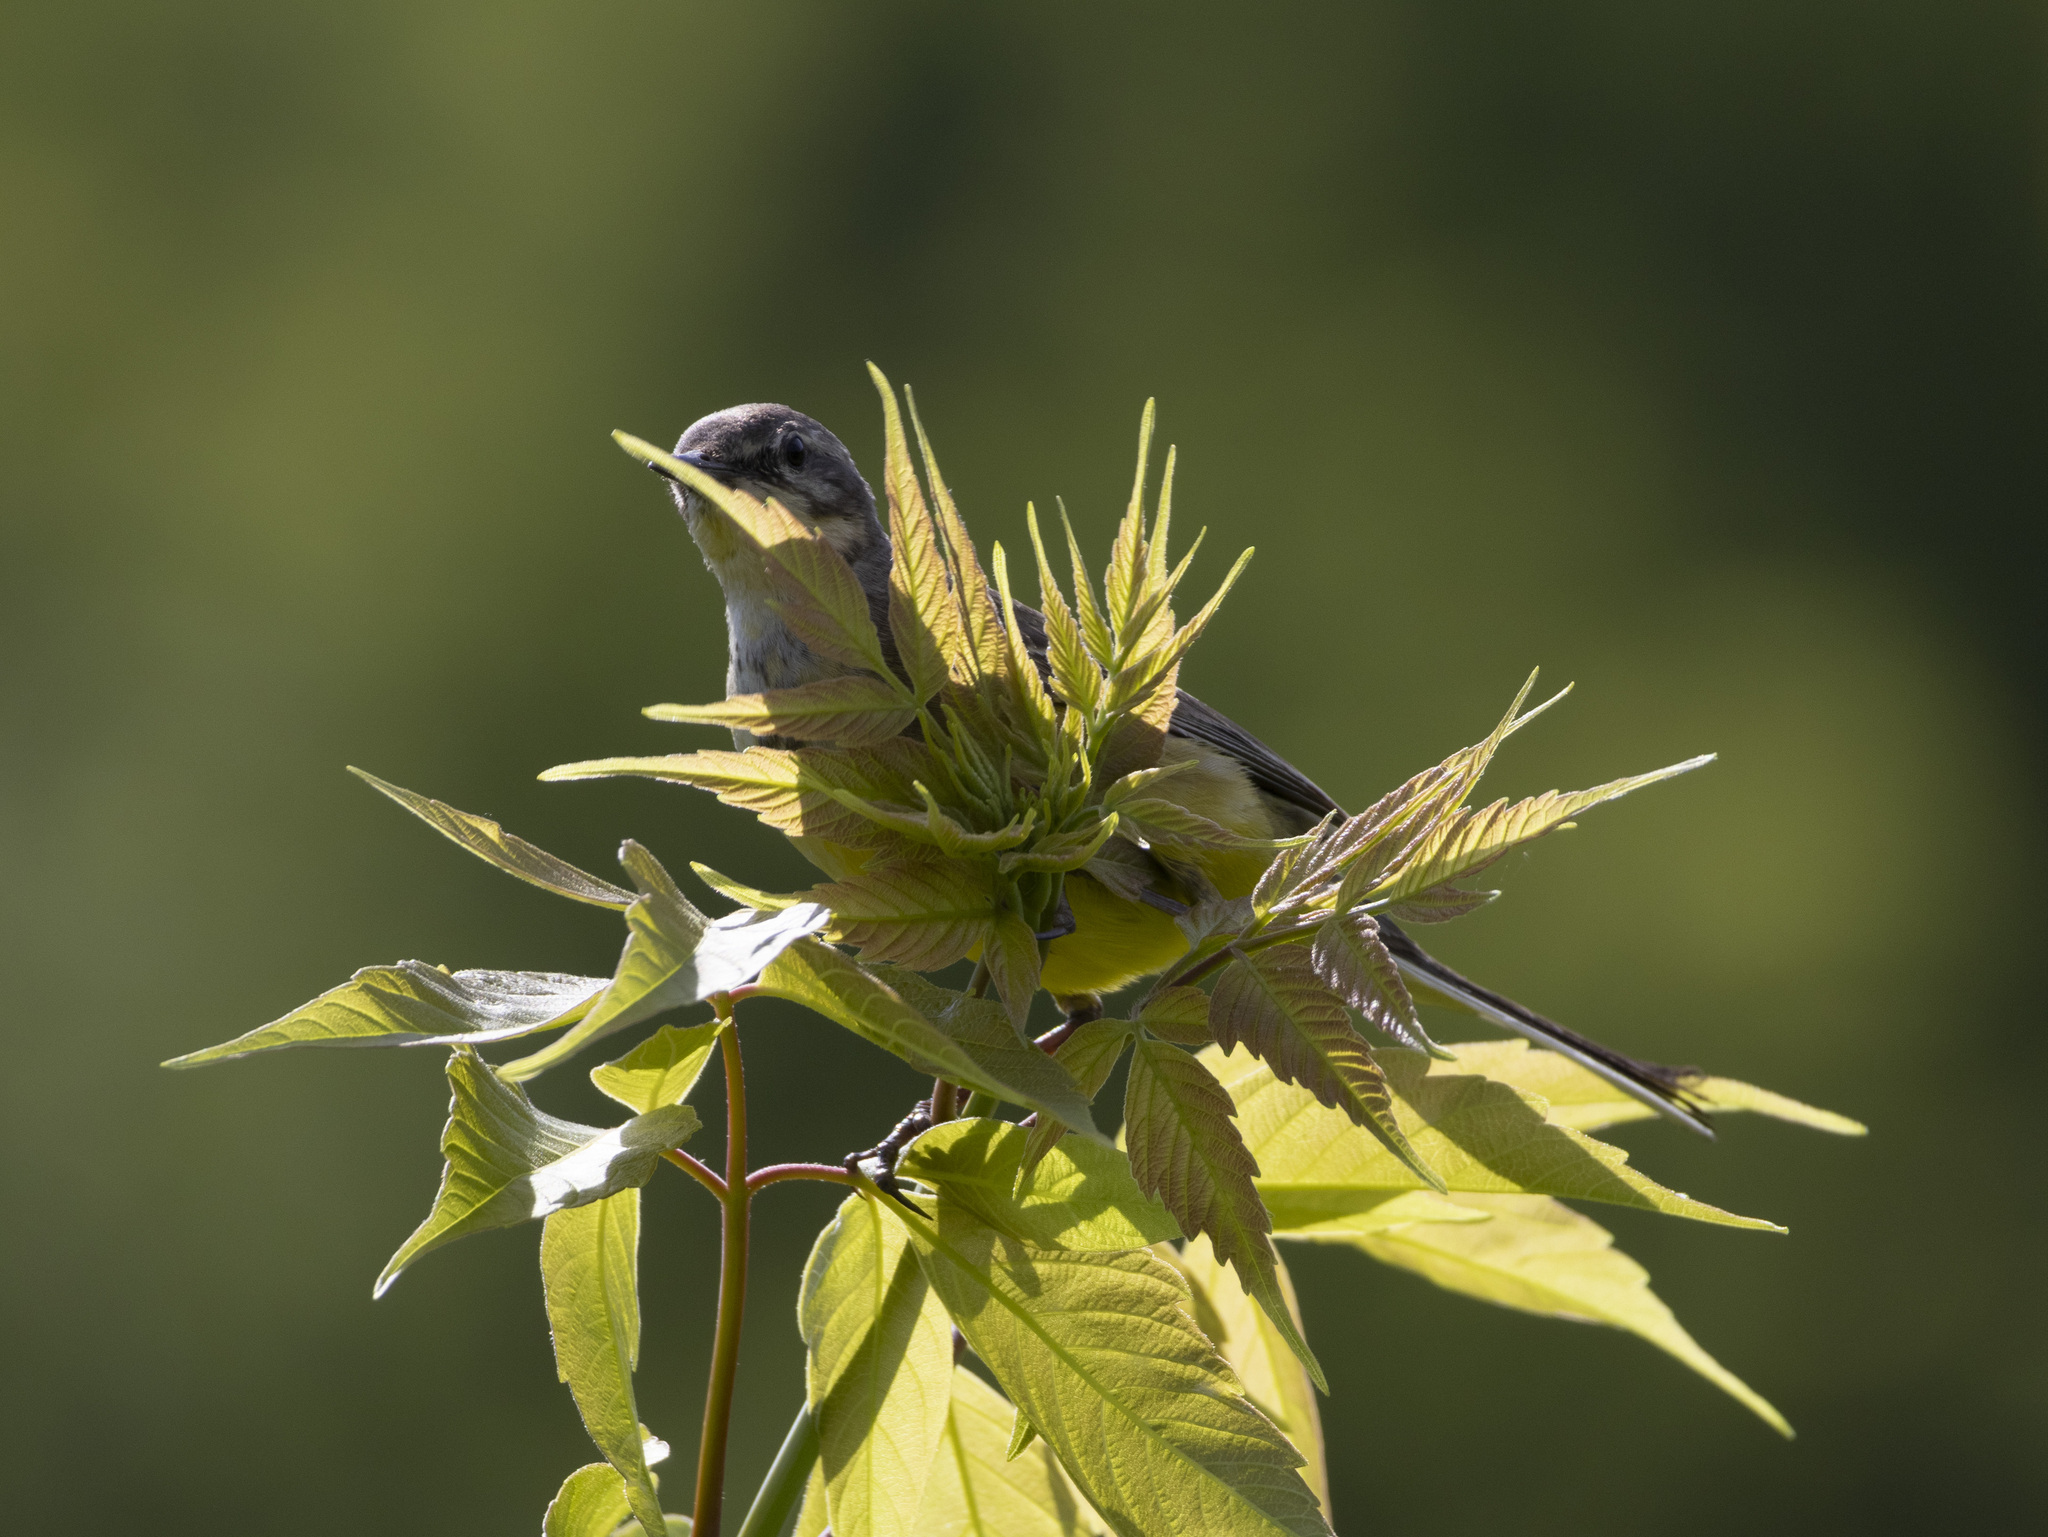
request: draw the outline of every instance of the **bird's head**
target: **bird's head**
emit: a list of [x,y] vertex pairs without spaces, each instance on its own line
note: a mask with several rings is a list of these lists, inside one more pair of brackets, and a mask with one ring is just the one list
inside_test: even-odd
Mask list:
[[[873,493],[843,443],[817,420],[781,404],[758,403],[735,406],[703,417],[686,430],[676,445],[675,457],[756,498],[776,500],[814,529],[852,563],[887,541],[876,514]],[[697,533],[706,511],[696,493],[679,484],[671,485],[679,505]]]

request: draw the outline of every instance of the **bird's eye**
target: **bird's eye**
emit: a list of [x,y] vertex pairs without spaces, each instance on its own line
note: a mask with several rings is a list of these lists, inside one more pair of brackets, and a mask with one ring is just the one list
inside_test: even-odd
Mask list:
[[787,467],[791,470],[801,470],[807,456],[807,445],[800,435],[792,433],[785,437],[782,443],[782,456]]

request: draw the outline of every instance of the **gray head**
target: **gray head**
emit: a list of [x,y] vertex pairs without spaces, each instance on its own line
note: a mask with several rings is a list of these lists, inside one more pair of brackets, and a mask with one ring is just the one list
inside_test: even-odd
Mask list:
[[[688,428],[677,443],[676,457],[761,500],[775,499],[813,527],[850,560],[870,550],[883,536],[872,492],[843,443],[817,420],[781,404],[756,403],[736,406],[705,416]],[[695,494],[678,485],[671,487],[695,532],[703,511]]]

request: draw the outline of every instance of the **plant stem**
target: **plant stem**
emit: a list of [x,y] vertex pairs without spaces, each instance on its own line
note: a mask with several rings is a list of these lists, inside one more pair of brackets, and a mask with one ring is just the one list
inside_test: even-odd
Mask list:
[[808,1404],[802,1406],[749,1510],[737,1537],[780,1537],[793,1515],[819,1453],[819,1431],[815,1417]]
[[694,1157],[677,1149],[663,1151],[663,1157],[688,1173],[706,1187],[714,1196],[723,1201],[727,1193],[727,1184],[718,1175]]
[[956,1118],[958,1111],[958,1087],[942,1077],[935,1080],[931,1103],[931,1119],[934,1125]]
[[770,1184],[796,1180],[827,1182],[858,1188],[859,1180],[840,1166],[810,1163],[788,1163],[762,1167],[750,1174],[746,1181],[749,1192],[756,1192]]
[[747,1115],[744,1070],[737,1030],[731,1017],[729,1000],[719,999],[724,1028],[720,1036],[727,1086],[727,1165],[723,1203],[721,1279],[713,1353],[700,1446],[693,1525],[696,1537],[719,1537],[727,1444],[744,1309],[748,1254],[750,1190],[747,1167]]

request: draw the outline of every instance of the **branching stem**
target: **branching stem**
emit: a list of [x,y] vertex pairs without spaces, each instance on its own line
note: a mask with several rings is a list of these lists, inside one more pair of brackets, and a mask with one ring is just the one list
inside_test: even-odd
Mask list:
[[752,1172],[745,1181],[749,1192],[756,1192],[771,1184],[797,1180],[825,1182],[858,1188],[859,1181],[840,1166],[812,1163],[787,1163],[767,1166]]
[[663,1151],[662,1156],[695,1178],[722,1202],[726,1197],[728,1187],[722,1178],[696,1158],[679,1150],[672,1149]]
[[724,1026],[720,1036],[727,1087],[727,1171],[723,1182],[722,1263],[717,1320],[700,1449],[692,1530],[701,1537],[719,1537],[727,1445],[744,1310],[748,1258],[750,1183],[747,1167],[747,1109],[743,1060],[729,996],[713,1000]]

